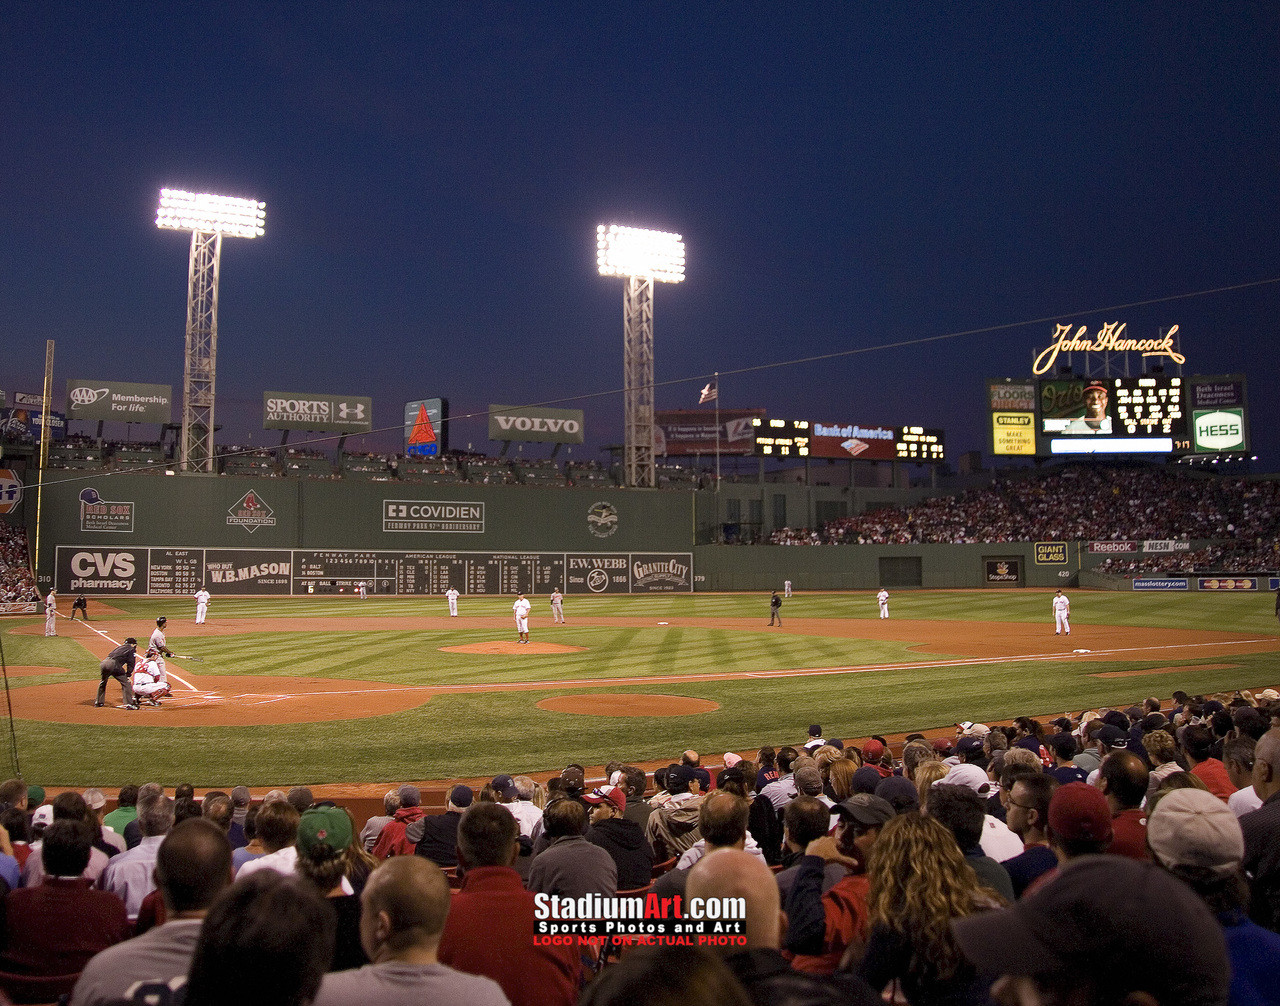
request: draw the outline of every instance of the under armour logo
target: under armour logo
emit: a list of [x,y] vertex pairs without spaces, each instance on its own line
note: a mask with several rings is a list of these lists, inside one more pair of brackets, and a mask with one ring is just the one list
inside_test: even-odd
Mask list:
[[339,403],[339,417],[342,419],[354,419],[359,420],[364,418],[364,405],[360,403],[353,404],[352,403]]

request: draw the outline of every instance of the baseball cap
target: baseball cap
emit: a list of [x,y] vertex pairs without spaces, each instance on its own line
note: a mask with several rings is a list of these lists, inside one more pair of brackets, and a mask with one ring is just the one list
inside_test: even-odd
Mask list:
[[[1149,991],[1159,1002],[1195,1006],[1227,1002],[1230,969],[1221,928],[1202,900],[1191,889],[1153,863],[1142,863],[1119,855],[1084,856],[1063,866],[1054,881],[1008,908],[974,914],[952,922],[953,933],[962,951],[986,980],[1000,975],[1073,977],[1106,988],[1108,1001],[1118,1001],[1131,991]],[[1162,927],[1159,938],[1151,938],[1151,919],[1176,919],[1178,924]]]
[[1108,724],[1097,731],[1096,738],[1108,748],[1117,749],[1127,748],[1128,738],[1127,732],[1115,726]]
[[983,742],[981,738],[977,736],[967,735],[960,737],[955,746],[956,753],[962,755],[981,754],[983,750]]
[[575,767],[566,767],[561,774],[561,778],[564,782],[566,791],[572,795],[580,795],[585,786],[585,777],[582,769]]
[[247,786],[240,785],[233,788],[231,795],[232,802],[235,807],[247,807],[252,801],[251,792]]
[[696,777],[692,767],[673,763],[668,768],[666,774],[666,785],[668,793],[675,794],[688,792],[691,781]]
[[626,811],[626,800],[625,793],[618,786],[607,785],[595,788],[591,793],[583,795],[583,801],[589,804],[596,805],[606,802],[613,804],[620,811]]
[[88,808],[92,810],[97,810],[105,806],[106,800],[105,796],[102,790],[98,788],[90,788],[84,792],[83,797]]
[[796,787],[800,795],[816,796],[822,793],[823,787],[821,773],[815,766],[805,766],[795,772],[794,779]]
[[873,739],[866,742],[863,746],[863,754],[864,760],[871,761],[877,761],[883,757],[885,748],[881,742]]
[[53,808],[51,804],[43,804],[37,807],[32,817],[32,823],[33,827],[40,826],[47,826],[53,823]]
[[1280,692],[1272,688],[1267,688],[1258,693],[1258,698],[1263,700],[1272,701],[1280,699]]
[[898,815],[919,809],[919,795],[916,786],[909,780],[900,776],[890,776],[880,782],[875,791],[875,796],[887,801],[894,809]]
[[1127,730],[1129,726],[1129,718],[1125,713],[1119,710],[1108,710],[1102,717],[1104,723],[1109,724],[1123,730]]
[[873,794],[877,788],[882,778],[879,772],[873,766],[865,765],[856,770],[852,778],[851,787],[854,794]]
[[45,789],[38,785],[29,785],[27,791],[28,807],[37,807],[44,802],[45,796]]
[[463,809],[469,806],[472,802],[474,795],[470,787],[462,784],[458,784],[451,788],[448,795],[448,802],[459,809]]
[[867,826],[876,826],[885,824],[896,815],[894,808],[887,800],[873,794],[865,793],[857,793],[831,808],[843,818]]
[[1196,789],[1185,789],[1172,791],[1160,799],[1147,821],[1147,841],[1157,860],[1167,867],[1201,867],[1220,874],[1230,873],[1243,862],[1244,838],[1237,817],[1219,798],[1208,792]]
[[947,737],[940,737],[933,740],[932,745],[935,751],[941,754],[949,754],[952,749],[952,743]]
[[813,737],[820,737],[822,733],[822,727],[818,724],[811,724],[808,728],[808,736]]
[[125,638],[124,643],[127,645],[132,645],[136,646],[137,642],[136,638],[131,636]]
[[946,776],[934,782],[933,785],[955,785],[967,787],[979,795],[984,797],[991,794],[991,783],[985,771],[976,765],[968,764],[960,764],[952,767]]
[[353,835],[350,819],[344,810],[335,806],[318,806],[309,808],[301,815],[296,836],[296,846],[300,853],[306,855],[321,844],[326,844],[336,853],[342,852],[351,844]]
[[1067,840],[1108,841],[1113,835],[1111,814],[1105,797],[1100,790],[1083,782],[1074,782],[1059,787],[1051,797],[1048,815],[1049,824],[1056,835]]
[[517,796],[517,791],[512,777],[504,774],[494,777],[491,783],[491,787],[495,793],[504,799],[509,799]]
[[400,798],[400,806],[403,808],[420,806],[421,802],[420,790],[416,787],[411,785],[402,785],[398,790],[398,794]]
[[726,769],[735,767],[743,760],[741,756],[732,752],[726,752],[723,757],[723,764]]

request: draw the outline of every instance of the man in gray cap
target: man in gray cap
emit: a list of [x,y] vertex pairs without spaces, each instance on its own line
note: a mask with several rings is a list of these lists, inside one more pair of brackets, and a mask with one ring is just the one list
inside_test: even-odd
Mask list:
[[[801,859],[785,905],[788,922],[786,945],[799,959],[808,957],[801,969],[829,973],[838,963],[846,948],[868,929],[866,863],[871,849],[885,824],[895,816],[894,808],[886,799],[870,794],[856,794],[834,806],[841,820],[833,836],[826,836],[810,843]],[[832,861],[843,864],[849,873],[823,895],[822,890],[825,864]]]
[[407,842],[406,833],[408,826],[423,819],[426,813],[420,805],[420,793],[417,787],[406,785],[399,788],[400,803],[391,820],[383,827],[371,853],[378,859],[385,859],[393,855],[406,855],[411,853],[415,842]]
[[1221,928],[1197,895],[1158,866],[1118,856],[1087,856],[1064,866],[1054,880],[1009,908],[975,914],[952,922],[952,930],[965,956],[988,978],[997,979],[991,993],[995,1001],[1008,1006],[1072,1004],[1078,1006],[1227,1006],[1230,969]]
[[392,820],[396,812],[400,807],[400,793],[397,788],[389,791],[384,795],[383,802],[384,814],[370,817],[366,822],[360,834],[359,839],[365,851],[371,852],[383,827]]

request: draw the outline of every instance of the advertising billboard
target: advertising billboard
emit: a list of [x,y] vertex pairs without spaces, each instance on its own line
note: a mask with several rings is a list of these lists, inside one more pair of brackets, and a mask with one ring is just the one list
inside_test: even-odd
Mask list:
[[1040,381],[1038,397],[1042,456],[1085,453],[1117,454],[1124,453],[1171,453],[1190,449],[1183,378],[1174,376],[1149,375],[1140,377],[1086,379],[1080,378],[1054,378]]
[[133,423],[169,424],[172,420],[172,387],[167,385],[112,381],[95,381],[74,379],[67,381],[67,417],[73,420],[115,420]]
[[943,430],[915,426],[893,427],[878,425],[840,424],[809,420],[759,419],[754,420],[754,454],[769,457],[789,457],[857,460],[942,461],[945,453]]
[[582,410],[523,407],[516,407],[504,405],[489,405],[489,436],[490,440],[579,444],[584,443],[584,414]]
[[264,395],[264,429],[323,431],[347,433],[369,433],[372,429],[372,399],[368,397],[266,391]]
[[[8,409],[0,409],[0,431],[4,436],[14,439],[40,439],[43,423],[42,412],[27,406],[16,406]],[[50,412],[50,439],[55,440],[64,440],[66,435],[66,418],[62,413]]]
[[991,412],[992,454],[999,456],[1034,456],[1036,452],[1036,420],[1037,388],[1033,382],[994,379],[987,382],[989,407]]
[[[717,453],[717,412],[712,409],[668,410],[655,412],[655,435],[657,454],[679,457],[713,454]],[[752,421],[762,419],[766,414],[764,409],[720,409],[718,413],[719,423],[719,454],[751,456],[755,448],[755,432]]]
[[406,403],[404,411],[404,428],[406,452],[409,456],[429,457],[448,452],[448,401],[442,398],[430,398]]

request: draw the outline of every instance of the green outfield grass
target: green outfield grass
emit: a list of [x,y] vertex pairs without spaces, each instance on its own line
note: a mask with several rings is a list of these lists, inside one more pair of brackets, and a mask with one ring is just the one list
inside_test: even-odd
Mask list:
[[[359,696],[334,696],[334,722],[231,728],[81,726],[18,720],[14,728],[24,776],[47,785],[117,785],[146,778],[208,786],[419,780],[555,769],[570,761],[667,759],[689,745],[711,753],[801,740],[809,723],[821,722],[828,736],[855,737],[951,724],[958,719],[987,720],[1121,703],[1179,688],[1195,693],[1277,684],[1276,654],[1212,656],[1176,664],[1236,664],[1236,668],[1105,680],[1090,676],[1108,670],[1137,670],[1171,661],[1027,661],[951,667],[928,666],[946,655],[913,653],[906,644],[767,630],[767,596],[727,594],[567,599],[565,627],[552,628],[546,598],[534,598],[533,638],[587,648],[581,653],[503,657],[441,652],[440,647],[513,636],[477,622],[480,617],[510,617],[510,599],[462,598],[459,619],[442,631],[259,632],[213,637],[190,637],[188,601],[121,599],[112,603],[140,623],[132,633],[142,639],[156,614],[168,614],[170,646],[206,658],[192,673],[332,678],[414,685],[547,681],[546,689],[439,695],[420,708],[385,716],[359,717]],[[1072,591],[1072,624],[1219,629],[1273,637],[1277,634],[1271,596],[1264,594],[1157,595]],[[557,681],[893,664],[894,668],[850,675],[613,685],[571,690],[670,694],[714,700],[721,707],[712,713],[662,718],[606,718],[540,711],[537,701],[567,692]],[[895,592],[890,605],[894,618],[1021,622],[1050,627],[1049,593],[1023,591],[903,592]],[[443,599],[216,599],[210,622],[233,618],[447,614]],[[90,695],[97,683],[97,661],[73,640],[14,634],[12,628],[41,621],[9,619],[2,626],[6,663],[69,668]],[[798,594],[783,607],[784,617],[834,620],[875,617],[873,592]],[[733,629],[660,626],[659,621],[688,617],[745,619]],[[595,615],[653,620],[644,627],[582,626],[574,620]],[[66,678],[65,674],[11,679],[14,690]],[[1038,632],[1028,632],[1028,653],[1045,652]],[[139,717],[155,722],[164,710]]]

